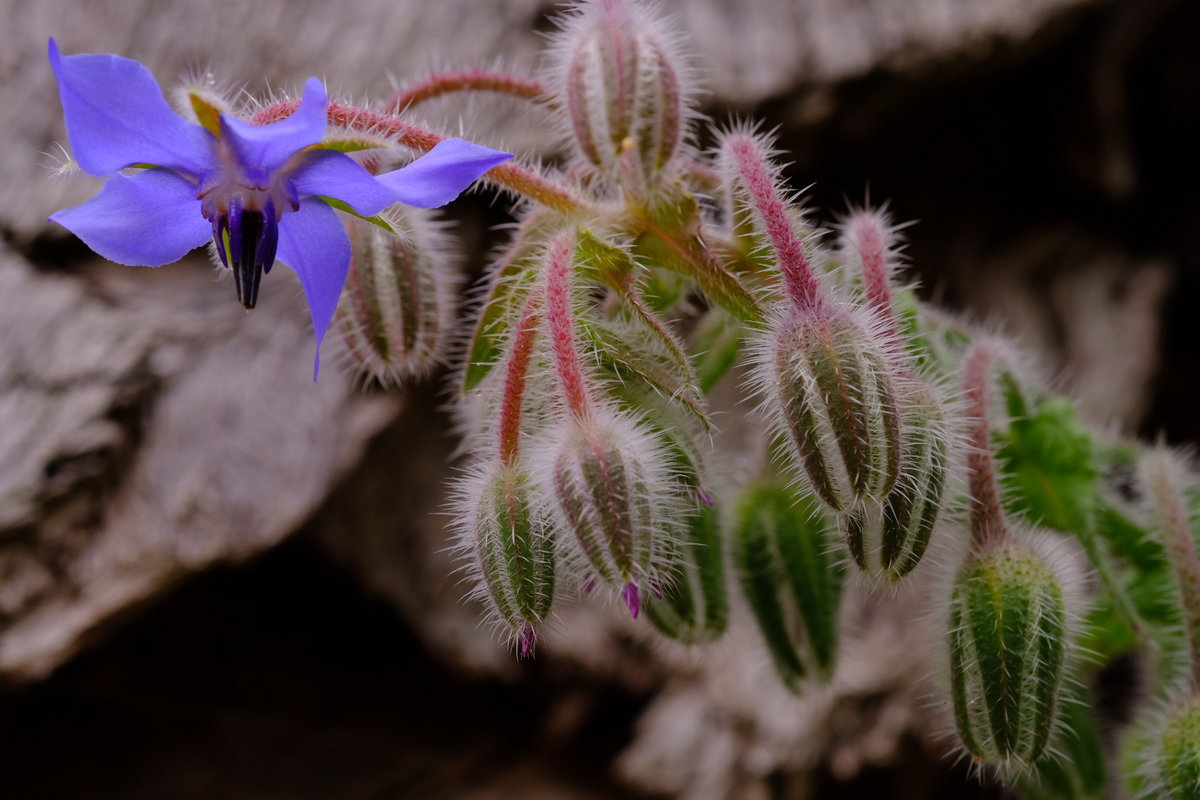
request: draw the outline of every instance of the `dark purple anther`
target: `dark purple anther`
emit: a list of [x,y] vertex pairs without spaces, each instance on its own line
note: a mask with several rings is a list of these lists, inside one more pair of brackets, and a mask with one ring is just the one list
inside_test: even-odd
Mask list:
[[622,590],[622,596],[629,609],[632,618],[636,620],[638,618],[640,610],[640,597],[638,587],[633,583],[626,583]]

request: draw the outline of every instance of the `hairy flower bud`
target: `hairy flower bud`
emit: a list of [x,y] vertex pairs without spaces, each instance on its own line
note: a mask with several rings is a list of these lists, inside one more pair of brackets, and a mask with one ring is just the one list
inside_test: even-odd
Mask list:
[[555,587],[556,553],[553,534],[544,511],[544,505],[531,478],[522,466],[497,460],[488,463],[475,475],[465,480],[458,496],[456,514],[460,527],[460,546],[469,552],[473,571],[480,582],[478,593],[494,610],[501,621],[510,629],[522,655],[530,655],[535,639],[535,631],[550,612]]
[[1142,733],[1131,740],[1130,765],[1133,770],[1131,795],[1139,800],[1192,800],[1200,796],[1200,695],[1193,693],[1177,700],[1150,720]]
[[843,574],[835,552],[836,527],[827,512],[812,498],[798,498],[786,487],[775,483],[746,488],[736,507],[734,558],[741,586],[781,677],[790,689],[798,692],[805,677],[827,678],[832,672],[836,656],[838,636],[837,622]]
[[899,478],[883,501],[865,500],[838,518],[853,560],[860,569],[875,577],[898,581],[916,567],[927,548],[942,505],[942,497],[949,467],[951,435],[942,406],[929,388],[914,381],[906,381],[900,396],[901,437],[900,446],[902,455]]
[[641,183],[662,171],[680,149],[685,133],[687,114],[685,95],[687,71],[676,51],[674,38],[642,3],[629,0],[596,0],[578,5],[576,12],[565,20],[558,45],[559,57],[556,79],[566,103],[573,142],[584,159],[601,175],[610,179],[633,178]]
[[1056,724],[1068,639],[1068,616],[1062,581],[1043,557],[1016,537],[998,546],[972,554],[957,573],[950,600],[949,619],[950,682],[956,726],[963,745],[975,759],[1010,774],[1024,773],[1045,753]]
[[883,500],[894,485],[899,473],[900,429],[895,391],[886,353],[852,311],[841,311],[813,317],[785,316],[758,342],[756,383],[776,427],[786,433],[795,459],[806,475],[812,491],[834,510],[847,511],[863,500]]
[[388,385],[429,372],[443,357],[455,311],[454,302],[457,276],[446,258],[446,238],[428,211],[396,207],[391,220],[401,235],[394,234],[377,225],[353,219],[348,224],[353,253],[347,278],[336,309],[335,324],[349,359],[356,368]]
[[663,588],[663,598],[649,598],[646,607],[647,615],[656,628],[669,637],[685,643],[713,642],[725,632],[729,614],[719,523],[719,512],[706,498],[700,501],[696,513],[689,517],[683,537],[682,560]]
[[569,419],[551,431],[550,441],[545,447],[543,478],[545,494],[550,495],[560,530],[570,532],[587,571],[621,592],[633,616],[639,615],[641,589],[657,590],[669,579],[678,562],[680,531],[684,515],[677,484],[666,466],[667,461],[654,439],[630,420],[602,409],[583,417]]

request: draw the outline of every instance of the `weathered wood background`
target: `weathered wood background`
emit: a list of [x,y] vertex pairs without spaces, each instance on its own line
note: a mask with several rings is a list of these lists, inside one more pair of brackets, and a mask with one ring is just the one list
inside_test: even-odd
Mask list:
[[[45,49],[50,34],[69,52],[115,52],[144,61],[163,82],[200,68],[257,96],[321,75],[336,93],[383,98],[396,83],[439,67],[486,63],[533,70],[553,6],[531,0],[256,0],[252,2],[0,0],[0,230],[0,677],[9,685],[0,709],[53,709],[54,671],[82,654],[85,665],[132,657],[121,643],[140,636],[133,610],[160,620],[167,642],[190,636],[159,615],[221,565],[242,564],[290,540],[349,576],[340,591],[383,599],[425,654],[423,664],[527,700],[539,681],[556,688],[528,710],[542,745],[519,748],[485,709],[441,724],[492,731],[466,737],[481,752],[521,753],[510,760],[430,752],[473,777],[422,792],[373,790],[359,778],[373,769],[403,783],[392,764],[331,761],[320,786],[245,782],[256,767],[177,747],[182,774],[209,773],[208,793],[226,797],[617,796],[636,791],[691,798],[805,796],[821,775],[830,787],[916,758],[933,775],[944,744],[935,736],[938,717],[920,706],[918,633],[901,623],[920,598],[852,599],[845,667],[827,693],[797,701],[778,687],[752,629],[741,615],[725,643],[700,653],[664,646],[611,610],[584,603],[566,608],[536,667],[519,664],[477,624],[478,610],[461,601],[438,510],[454,444],[431,383],[390,392],[363,392],[335,368],[309,381],[312,343],[302,299],[287,270],[271,274],[258,310],[244,314],[202,255],[158,271],[110,266],[45,221],[50,212],[88,197],[98,182],[85,176],[57,178],[50,167],[65,136]],[[704,107],[720,117],[763,115],[795,153],[798,186],[818,178],[814,199],[835,203],[884,190],[901,217],[921,216],[909,252],[932,292],[1028,341],[1097,422],[1127,431],[1163,426],[1177,440],[1196,435],[1197,425],[1182,414],[1195,361],[1194,320],[1167,316],[1174,341],[1161,342],[1163,317],[1196,292],[1196,256],[1182,247],[1198,204],[1162,173],[1194,177],[1195,164],[1163,165],[1141,114],[1172,130],[1159,139],[1196,132],[1195,58],[1180,45],[1197,15],[1180,2],[1124,0],[674,0],[661,6],[679,19],[707,85]],[[493,98],[425,111],[432,123],[538,158],[557,154],[537,123]],[[45,749],[91,747],[58,731],[70,721],[51,718],[34,738],[0,721],[0,765],[17,755],[19,796],[83,796],[84,788],[59,776],[60,794],[37,794],[35,769]],[[481,197],[456,205],[464,267],[476,272],[503,213]],[[119,796],[191,796],[193,789],[132,756]],[[585,758],[603,702],[626,703],[614,756],[593,764]],[[118,715],[139,689],[110,676],[101,683],[115,699],[96,713]],[[314,725],[310,713],[274,709],[274,724]],[[376,683],[362,688],[394,699],[402,687]],[[247,566],[238,575],[272,577],[281,568]],[[578,771],[546,766],[562,757],[583,759]],[[931,793],[940,778],[908,776]],[[360,608],[340,599],[329,602],[348,615]],[[1021,175],[1024,196],[1004,181]]]

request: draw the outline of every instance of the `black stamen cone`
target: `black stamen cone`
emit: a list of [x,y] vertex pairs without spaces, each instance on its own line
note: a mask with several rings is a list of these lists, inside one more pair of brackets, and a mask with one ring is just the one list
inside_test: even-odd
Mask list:
[[230,219],[230,245],[231,267],[233,271],[238,300],[247,310],[256,306],[260,283],[264,270],[264,264],[261,255],[260,241],[263,237],[266,229],[264,213],[256,211],[244,211]]

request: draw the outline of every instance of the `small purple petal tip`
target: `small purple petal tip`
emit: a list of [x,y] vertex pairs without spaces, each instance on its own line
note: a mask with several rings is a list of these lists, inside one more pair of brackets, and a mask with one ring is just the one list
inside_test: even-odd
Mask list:
[[636,620],[640,612],[640,596],[638,587],[633,583],[627,583],[622,590],[622,596],[629,609],[632,618]]
[[520,634],[519,653],[522,658],[530,657],[535,649],[537,637],[536,630],[529,624],[525,625]]

